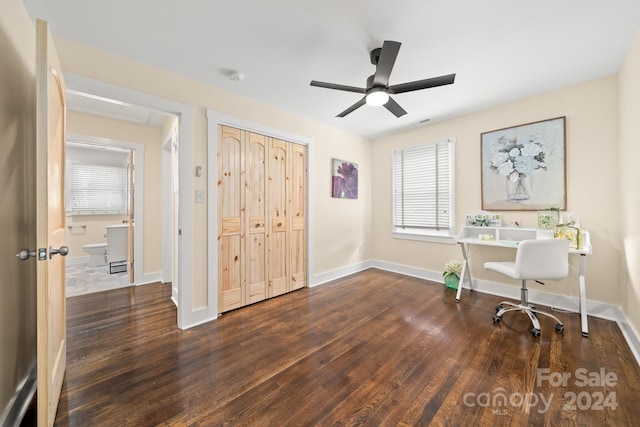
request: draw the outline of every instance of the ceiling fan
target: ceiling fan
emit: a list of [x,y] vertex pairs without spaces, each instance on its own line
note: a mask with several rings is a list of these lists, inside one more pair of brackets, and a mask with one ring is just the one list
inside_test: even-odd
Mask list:
[[394,41],[384,41],[382,48],[376,48],[370,52],[370,59],[372,64],[376,65],[376,71],[374,75],[368,77],[365,88],[330,83],[313,80],[309,85],[326,88],[365,94],[363,98],[336,116],[337,117],[344,117],[365,104],[385,107],[398,118],[408,113],[389,95],[425,89],[454,83],[455,74],[444,75],[437,77],[389,86],[389,78],[402,43]]

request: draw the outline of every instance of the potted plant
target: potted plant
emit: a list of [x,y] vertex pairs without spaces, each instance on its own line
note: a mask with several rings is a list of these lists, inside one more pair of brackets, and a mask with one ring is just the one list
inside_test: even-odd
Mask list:
[[462,263],[456,260],[451,260],[445,264],[445,269],[443,272],[444,282],[447,288],[457,290],[458,288],[460,276],[462,268]]

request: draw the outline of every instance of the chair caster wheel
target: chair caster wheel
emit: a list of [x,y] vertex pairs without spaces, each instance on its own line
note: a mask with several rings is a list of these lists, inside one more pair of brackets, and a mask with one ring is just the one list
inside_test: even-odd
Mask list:
[[493,316],[492,319],[494,323],[500,323],[501,321],[501,317],[497,316]]
[[539,337],[540,335],[540,330],[536,328],[533,328],[531,331],[532,335],[535,337]]
[[495,308],[496,313],[500,311],[503,308],[502,305],[497,305]]
[[559,323],[555,325],[555,330],[560,333],[563,333],[564,329],[563,325]]

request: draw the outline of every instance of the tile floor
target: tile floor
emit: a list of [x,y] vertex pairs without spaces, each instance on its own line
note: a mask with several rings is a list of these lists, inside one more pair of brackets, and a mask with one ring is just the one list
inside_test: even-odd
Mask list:
[[109,266],[104,266],[94,267],[87,264],[79,264],[75,265],[66,265],[66,297],[81,295],[113,289],[132,286],[129,281],[127,272],[109,274]]

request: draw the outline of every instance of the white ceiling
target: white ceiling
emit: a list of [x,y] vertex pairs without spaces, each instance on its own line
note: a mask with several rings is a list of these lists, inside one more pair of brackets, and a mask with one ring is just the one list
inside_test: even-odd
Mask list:
[[[77,0],[24,0],[32,18],[48,20],[54,34],[70,39],[215,86],[350,132],[370,138],[416,126],[423,120],[438,121],[540,93],[615,74],[640,26],[640,0],[539,0],[532,2],[508,0],[238,0],[225,2],[206,0],[111,0],[102,2]],[[312,87],[308,84],[313,80],[364,87],[366,78],[376,70],[369,60],[369,50],[382,46],[383,40],[394,40],[402,43],[389,84],[397,84],[456,72],[456,84],[397,95],[393,98],[409,113],[398,119],[382,107],[364,106],[342,119],[334,116],[362,98],[359,94]],[[245,74],[244,81],[231,81],[227,76],[231,69]]]

